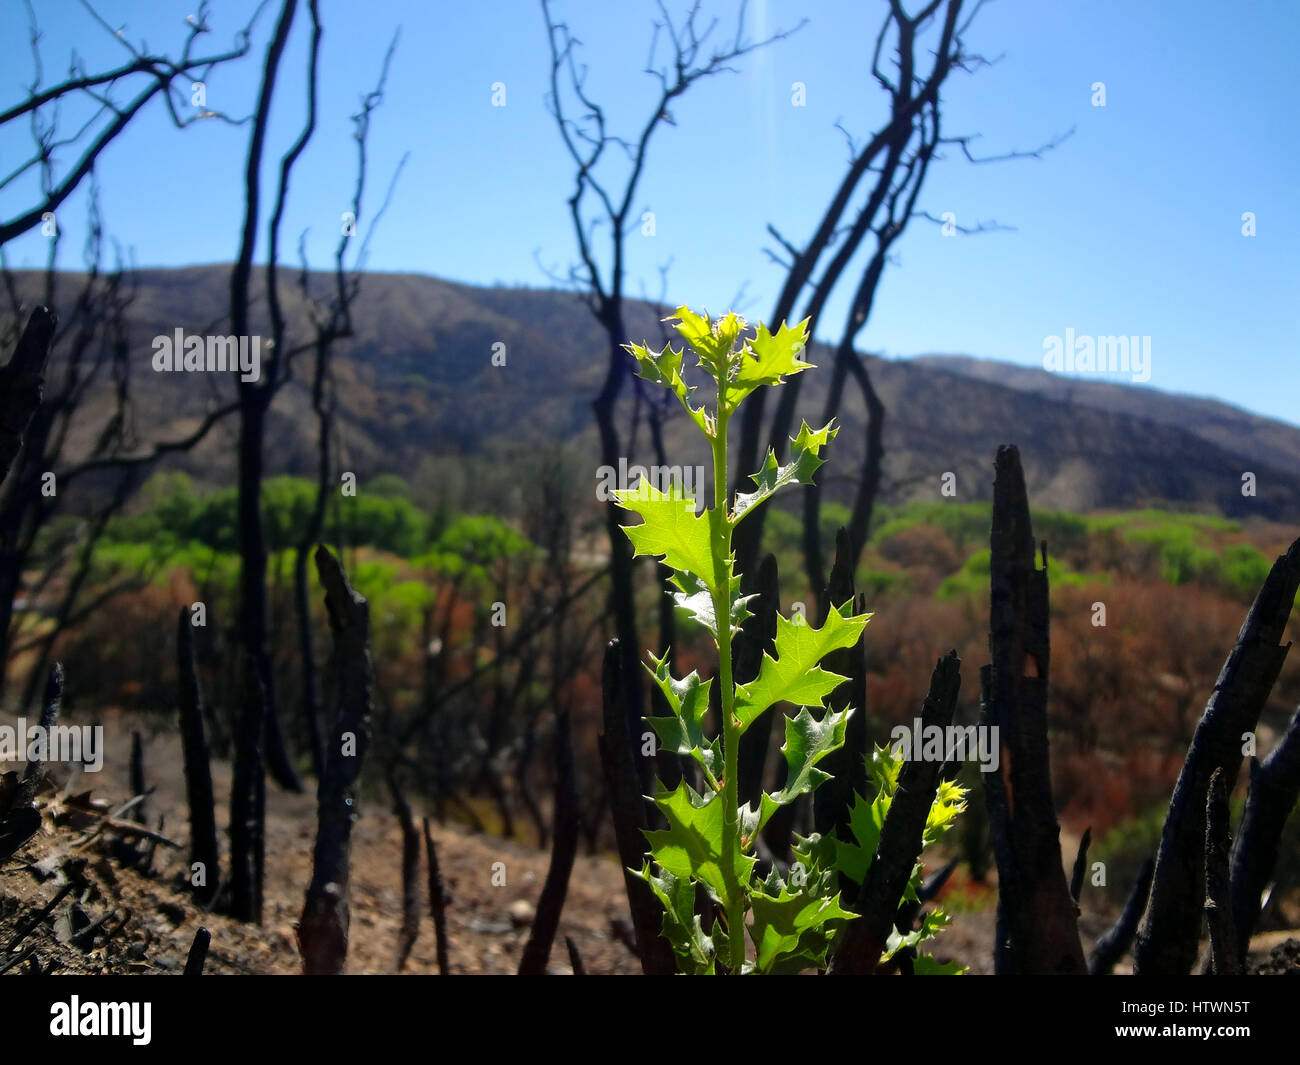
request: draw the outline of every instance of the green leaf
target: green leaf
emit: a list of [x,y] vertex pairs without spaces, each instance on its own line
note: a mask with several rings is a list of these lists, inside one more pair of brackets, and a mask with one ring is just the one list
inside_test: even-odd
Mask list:
[[742,805],[738,812],[742,843],[742,849],[749,850],[752,846],[756,837],[779,807],[771,795],[765,792],[761,795],[758,809],[756,810],[747,804]]
[[794,718],[786,717],[786,737],[781,751],[787,763],[786,781],[782,789],[771,797],[776,805],[787,805],[803,794],[809,793],[831,776],[815,767],[816,763],[844,745],[847,720],[852,712],[849,708],[842,712],[828,711],[819,722],[805,706]]
[[807,953],[810,964],[823,964],[825,959],[825,937],[820,940],[820,960],[816,948],[810,949],[812,935],[829,921],[854,919],[855,915],[841,907],[838,893],[830,899],[813,897],[801,892],[793,894],[783,888],[777,896],[771,896],[759,891],[751,896],[753,919],[748,930],[756,951],[756,969],[767,972],[779,957]]
[[728,389],[728,402],[733,407],[760,386],[779,384],[785,376],[812,368],[812,364],[803,361],[798,357],[805,349],[808,339],[808,318],[792,328],[783,322],[774,336],[761,322],[757,328],[756,336],[746,344],[739,360],[739,366]]
[[955,825],[957,816],[966,809],[966,801],[967,789],[953,781],[940,781],[935,798],[927,815],[927,820],[923,835],[923,846],[928,846],[937,841]]
[[751,476],[757,487],[753,493],[736,493],[734,520],[738,521],[749,511],[787,485],[811,485],[816,471],[824,462],[820,455],[821,448],[837,436],[838,428],[833,421],[818,430],[812,430],[804,421],[798,434],[791,439],[791,462],[779,466],[774,450],[769,448],[765,462],[760,472]]
[[[669,829],[644,832],[654,859],[661,867],[679,878],[693,878],[704,883],[717,899],[732,897],[739,889],[739,885],[728,885],[725,860],[722,852],[724,803],[720,792],[702,798],[684,781],[672,793],[660,788],[654,800],[668,821]],[[731,858],[740,884],[749,884],[756,861],[754,857],[742,855],[738,850]]]
[[[696,575],[690,573],[676,572],[671,581],[679,590],[671,593],[676,606],[687,611],[713,635],[716,641],[719,636],[712,591],[708,585]],[[747,605],[754,595],[740,596],[740,578],[733,574],[729,576],[730,632],[733,637],[745,619],[752,615]]]
[[830,651],[852,645],[857,641],[871,614],[848,618],[838,610],[832,609],[823,628],[815,629],[805,622],[794,622],[778,614],[775,647],[776,658],[765,652],[758,677],[751,683],[737,686],[735,710],[742,733],[760,715],[775,703],[785,701],[798,705],[822,708],[825,697],[847,678],[824,670],[817,664]]
[[715,379],[729,375],[736,343],[745,326],[744,319],[732,312],[712,322],[706,314],[700,315],[683,305],[676,310],[675,316],[663,320],[672,324],[680,336],[688,342],[699,358],[701,367],[707,370]]
[[913,959],[913,975],[963,975],[967,974],[967,968],[957,961],[951,961],[944,963],[939,963],[932,955],[920,953]]
[[909,947],[914,947],[927,940],[934,938],[942,929],[951,923],[951,917],[941,910],[937,909],[923,915],[920,927],[904,935],[900,934],[895,928],[891,928],[886,943],[886,948],[880,960],[887,961],[900,950]]
[[874,800],[869,801],[855,792],[853,805],[850,810],[850,831],[855,842],[847,842],[834,838],[835,854],[835,868],[859,884],[865,880],[878,846],[880,835],[889,806],[891,794],[882,789]]
[[714,569],[710,541],[710,523],[707,514],[696,515],[694,499],[686,498],[680,485],[675,481],[667,492],[661,492],[647,479],[642,479],[637,488],[615,490],[612,494],[619,505],[641,516],[642,525],[622,526],[638,555],[651,555],[659,557],[671,568],[693,574],[705,585],[710,587]]
[[695,389],[687,384],[681,373],[683,353],[666,346],[661,352],[653,352],[646,346],[638,344],[626,344],[623,348],[634,356],[638,365],[638,376],[668,388],[679,400],[701,430],[705,430],[706,416],[703,408],[692,407],[690,401]]
[[714,782],[722,771],[723,760],[717,739],[710,739],[704,735],[703,726],[708,709],[711,680],[702,680],[695,670],[680,681],[672,677],[668,664],[668,652],[658,659],[652,657],[653,667],[647,665],[647,669],[659,687],[674,716],[670,718],[654,717],[647,719],[658,735],[663,746],[677,754],[693,757],[704,767]]
[[640,872],[633,872],[647,882],[664,907],[663,934],[670,944],[677,958],[679,971],[692,975],[713,975],[715,954],[713,940],[703,932],[699,916],[694,912],[695,894],[694,884],[687,878],[680,878],[664,870],[657,876],[652,873],[648,862]]

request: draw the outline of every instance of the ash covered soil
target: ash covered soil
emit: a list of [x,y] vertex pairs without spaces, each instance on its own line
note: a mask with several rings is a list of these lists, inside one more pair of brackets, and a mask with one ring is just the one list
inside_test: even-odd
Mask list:
[[[198,927],[212,934],[205,974],[296,974],[302,970],[294,932],[310,877],[316,821],[313,794],[289,794],[267,782],[265,917],[260,928],[202,909],[187,892],[188,823],[179,739],[168,733],[146,738],[144,748],[148,822],[182,847],[153,846],[147,869],[132,866],[132,860],[149,842],[108,829],[88,840],[101,819],[85,807],[112,813],[131,797],[128,768],[131,732],[136,720],[106,717],[104,769],[97,773],[75,773],[55,765],[36,803],[43,817],[39,832],[0,867],[0,972],[180,974]],[[447,893],[447,950],[452,974],[508,974],[516,971],[549,862],[549,853],[516,842],[433,822],[432,832]],[[352,838],[351,921],[348,973],[394,973],[401,916],[401,829],[388,804],[373,798],[362,802]],[[578,854],[548,970],[553,974],[572,974],[564,937],[572,938],[588,974],[638,974],[640,965],[615,926],[629,924],[623,877],[614,857]],[[991,912],[957,913],[934,947],[940,959],[959,958],[974,974],[991,973],[995,915]],[[1265,973],[1300,972],[1300,943],[1291,932],[1256,936],[1251,969]],[[437,974],[435,931],[428,913],[426,871],[421,853],[421,931],[403,971],[414,974]],[[212,765],[223,863],[227,858],[230,765],[215,758]],[[1108,927],[1107,919],[1085,911],[1080,922],[1087,946]],[[493,885],[494,863],[504,863],[505,886]],[[1062,836],[1066,852],[1078,843]],[[1115,971],[1129,972],[1128,958]],[[35,920],[56,899],[48,915]]]
[[[302,968],[294,931],[311,873],[316,817],[314,794],[290,794],[267,782],[265,918],[260,928],[200,909],[182,885],[188,870],[188,823],[179,739],[171,734],[145,739],[144,757],[149,825],[164,817],[163,834],[182,845],[180,849],[154,846],[151,876],[122,863],[123,845],[141,846],[109,829],[87,845],[79,846],[99,819],[76,809],[75,796],[88,791],[112,812],[129,798],[130,722],[106,720],[104,769],[72,777],[60,767],[50,768],[52,783],[37,798],[43,821],[38,834],[0,867],[0,968],[34,948],[34,956],[10,969],[84,973],[180,973],[198,927],[206,927],[213,935],[204,973],[296,974]],[[453,973],[515,973],[550,859],[547,851],[433,822],[431,828],[449,901],[446,911],[449,965]],[[371,799],[362,802],[352,838],[351,919],[348,972],[365,974],[394,972],[401,913],[401,828],[387,803]],[[635,973],[640,965],[611,929],[611,920],[628,918],[622,876],[612,858],[578,855],[550,964],[552,973],[571,973],[563,936],[571,936],[589,973]],[[428,913],[423,852],[421,866],[422,925],[404,972],[437,973],[434,929]],[[214,758],[212,767],[223,862],[227,860],[230,766]],[[74,886],[51,915],[8,952],[11,939],[70,882]],[[506,884],[493,887],[493,865],[504,862]],[[83,924],[107,920],[88,942]]]

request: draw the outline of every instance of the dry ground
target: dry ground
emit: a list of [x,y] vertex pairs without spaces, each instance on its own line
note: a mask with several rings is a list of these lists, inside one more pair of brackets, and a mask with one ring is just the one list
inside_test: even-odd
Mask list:
[[[55,812],[78,821],[66,798],[88,790],[114,808],[130,796],[128,769],[132,719],[111,716],[104,722],[107,748],[101,773],[73,775],[57,768],[50,773],[59,786],[46,791],[39,800],[46,813],[41,831],[0,869],[0,969],[22,957],[11,971],[102,972],[171,973],[181,971],[197,927],[207,927],[213,935],[205,972],[291,974],[301,970],[293,932],[310,876],[315,827],[314,799],[268,786],[265,916],[261,929],[200,910],[182,888],[188,849],[155,848],[152,876],[121,865],[112,850],[122,844],[110,832],[81,847],[86,831],[76,823],[55,826]],[[447,912],[449,957],[452,973],[503,974],[515,972],[550,858],[546,852],[496,837],[473,834],[453,825],[434,826],[433,833],[450,902]],[[349,973],[393,973],[401,912],[401,828],[385,803],[365,801],[353,833]],[[551,973],[571,973],[564,937],[571,936],[589,973],[636,973],[640,966],[612,929],[612,922],[628,919],[622,876],[613,857],[579,855],[551,961]],[[180,745],[174,733],[145,739],[145,761],[150,824],[163,814],[165,835],[185,845],[188,837]],[[960,958],[975,973],[990,973],[994,936],[992,912],[958,913],[935,947],[938,956]],[[1287,932],[1259,936],[1253,961],[1266,972],[1300,971],[1300,943]],[[434,932],[426,912],[406,972],[437,973]],[[54,914],[10,949],[15,934],[70,881],[76,885]],[[213,768],[222,843],[229,802],[230,766],[215,760]],[[1108,919],[1085,911],[1080,922],[1087,945],[1107,928]],[[89,945],[73,941],[82,924],[106,921]],[[493,886],[494,863],[504,863],[505,886]],[[1062,846],[1070,856],[1078,841],[1063,837]]]

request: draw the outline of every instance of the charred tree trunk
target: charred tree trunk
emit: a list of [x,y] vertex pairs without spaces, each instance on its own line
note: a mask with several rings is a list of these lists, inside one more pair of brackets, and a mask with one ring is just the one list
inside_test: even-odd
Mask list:
[[318,828],[314,854],[314,869],[297,932],[306,974],[337,974],[345,971],[350,917],[348,898],[351,829],[357,816],[356,787],[370,735],[373,680],[370,646],[369,608],[366,599],[353,590],[337,559],[322,545],[315,553],[316,568],[326,592],[326,606],[334,639],[334,660],[339,698],[339,710],[318,795]]
[[1299,539],[1275,563],[1252,606],[1218,678],[1177,781],[1161,837],[1148,914],[1135,950],[1135,972],[1144,975],[1187,975],[1195,964],[1203,919],[1202,894],[1205,882],[1205,811],[1209,785],[1214,769],[1223,769],[1227,791],[1231,792],[1242,758],[1242,738],[1254,730],[1290,646],[1280,645],[1300,583],[1300,543]]
[[1046,712],[1049,665],[1049,603],[1045,544],[1043,569],[1038,569],[1024,477],[1017,448],[1003,445],[997,452],[991,539],[990,665],[981,668],[981,728],[998,728],[1000,748],[999,771],[986,774],[985,788],[999,874],[999,891],[995,969],[1000,974],[1081,974],[1085,969],[1075,906],[1065,877],[1051,787]]
[[250,656],[245,655],[243,665],[243,687],[232,781],[231,806],[231,885],[232,915],[237,919],[258,924],[262,923],[264,850],[265,774],[263,759],[263,732],[264,696],[257,668]]
[[[195,894],[206,902],[220,883],[219,854],[209,748],[205,733],[202,711],[202,697],[194,662],[193,631],[189,608],[182,606],[179,611],[177,630],[180,729],[189,813],[191,843],[190,854],[190,884],[200,888]],[[194,885],[195,874],[202,871],[203,885]]]
[[280,785],[290,791],[301,791],[301,784],[288,756],[274,701],[274,672],[267,627],[268,604],[266,587],[268,555],[260,507],[260,495],[264,467],[263,446],[266,413],[265,396],[253,392],[242,407],[239,441],[238,502],[237,507],[241,561],[240,589],[241,595],[240,626],[244,645],[257,671],[264,701],[263,722],[267,767]]
[[[610,549],[610,608],[613,614],[622,664],[617,680],[622,689],[619,700],[626,718],[626,731],[629,736],[638,736],[643,728],[643,702],[639,653],[640,643],[637,624],[632,546],[622,526],[626,514],[612,501],[605,506],[606,531]],[[615,301],[601,320],[610,336],[609,367],[604,387],[593,403],[600,443],[601,463],[612,469],[619,468],[621,446],[616,421],[616,404],[631,356],[621,347],[627,340],[622,324],[621,301]],[[652,789],[652,766],[642,758],[635,765],[643,794]]]
[[402,972],[418,937],[420,924],[420,887],[419,882],[420,836],[413,819],[410,807],[401,792],[395,778],[391,776],[389,782],[394,802],[394,812],[399,820],[403,837],[402,860],[403,912],[394,967],[397,972]]
[[251,657],[244,654],[240,709],[235,741],[235,764],[232,776],[231,817],[231,880],[233,915],[242,920],[262,924],[265,854],[266,768],[264,738],[265,694],[256,666]]
[[[240,585],[240,636],[257,673],[265,710],[262,717],[269,770],[281,786],[296,793],[302,786],[286,750],[276,708],[273,665],[268,645],[266,580],[267,576],[267,551],[260,509],[266,413],[275,392],[281,354],[274,351],[263,382],[239,380],[239,411],[237,524],[241,562]],[[232,333],[238,337],[250,336],[250,283],[259,212],[263,153],[275,84],[297,8],[297,0],[283,0],[273,36],[266,54],[245,169],[245,214],[238,253],[230,277],[230,317]]]
[[446,932],[446,907],[449,901],[441,874],[434,842],[432,837],[428,818],[424,818],[423,822],[427,867],[429,897],[431,917],[435,928],[437,961],[440,974],[449,975],[448,947]]
[[560,710],[557,715],[554,739],[556,776],[551,859],[529,938],[524,948],[519,970],[519,975],[544,975],[567,894],[568,885],[577,851],[579,834],[578,817],[578,801],[568,711]]

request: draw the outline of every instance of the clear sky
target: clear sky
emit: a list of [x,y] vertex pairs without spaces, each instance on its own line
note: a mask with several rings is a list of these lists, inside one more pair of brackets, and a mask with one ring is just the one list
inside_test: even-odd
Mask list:
[[[891,356],[947,351],[1042,366],[1045,338],[1066,334],[1151,336],[1153,388],[1207,395],[1300,424],[1296,337],[1300,334],[1300,121],[1300,4],[1291,0],[996,0],[982,8],[967,41],[997,65],[949,80],[943,119],[948,133],[979,133],[985,153],[1033,148],[1074,127],[1075,134],[1043,159],[972,166],[954,149],[932,169],[918,207],[966,225],[993,220],[1016,230],[953,238],[921,219],[902,238],[859,347]],[[549,63],[542,13],[534,0],[323,0],[321,129],[300,166],[284,231],[291,265],[299,232],[309,227],[312,264],[326,268],[354,179],[350,115],[373,80],[394,27],[402,32],[384,106],[374,120],[367,208],[373,212],[403,151],[411,157],[371,247],[371,269],[425,273],[468,283],[549,285],[536,260],[563,270],[574,258],[566,202],[574,174],[544,105]],[[883,3],[872,0],[753,1],[747,21],[751,38],[808,19],[797,35],[739,61],[739,71],[701,82],[671,108],[676,124],[657,131],[637,205],[656,214],[656,236],[629,238],[629,294],[659,296],[659,266],[672,259],[666,298],[722,312],[745,284],[740,310],[755,319],[770,311],[782,274],[762,253],[769,221],[796,243],[806,240],[845,168],[848,151],[838,120],[861,140],[880,124],[883,104],[868,67]],[[156,104],[105,153],[98,168],[106,226],[141,266],[228,262],[237,250],[246,131],[210,122],[180,132]],[[649,108],[656,84],[642,73],[655,6],[643,0],[555,0],[583,43],[591,93],[606,105],[612,127],[630,133]],[[75,0],[37,0],[47,84],[62,75],[73,47],[93,70],[128,56]],[[132,40],[173,51],[197,0],[101,0],[97,9]],[[301,121],[308,17],[302,3],[268,142],[268,175]],[[0,3],[0,108],[21,99],[32,73],[23,4]],[[208,106],[247,114],[278,3],[270,5],[257,26],[254,54],[212,78]],[[255,5],[247,0],[220,0],[207,46],[223,48]],[[64,206],[65,266],[76,267],[85,198]],[[33,232],[5,249],[13,266],[41,265],[45,239]],[[0,171],[9,172],[29,145],[23,128],[0,137]],[[733,31],[737,0],[704,0],[725,34]],[[16,184],[0,194],[0,216],[10,218],[29,205]],[[824,316],[821,337],[837,339],[846,295]],[[806,107],[791,105],[795,81],[806,84]],[[1094,82],[1105,82],[1106,107],[1092,106]],[[1242,236],[1244,212],[1255,213],[1257,236]],[[491,106],[495,82],[506,86],[506,107]]]

